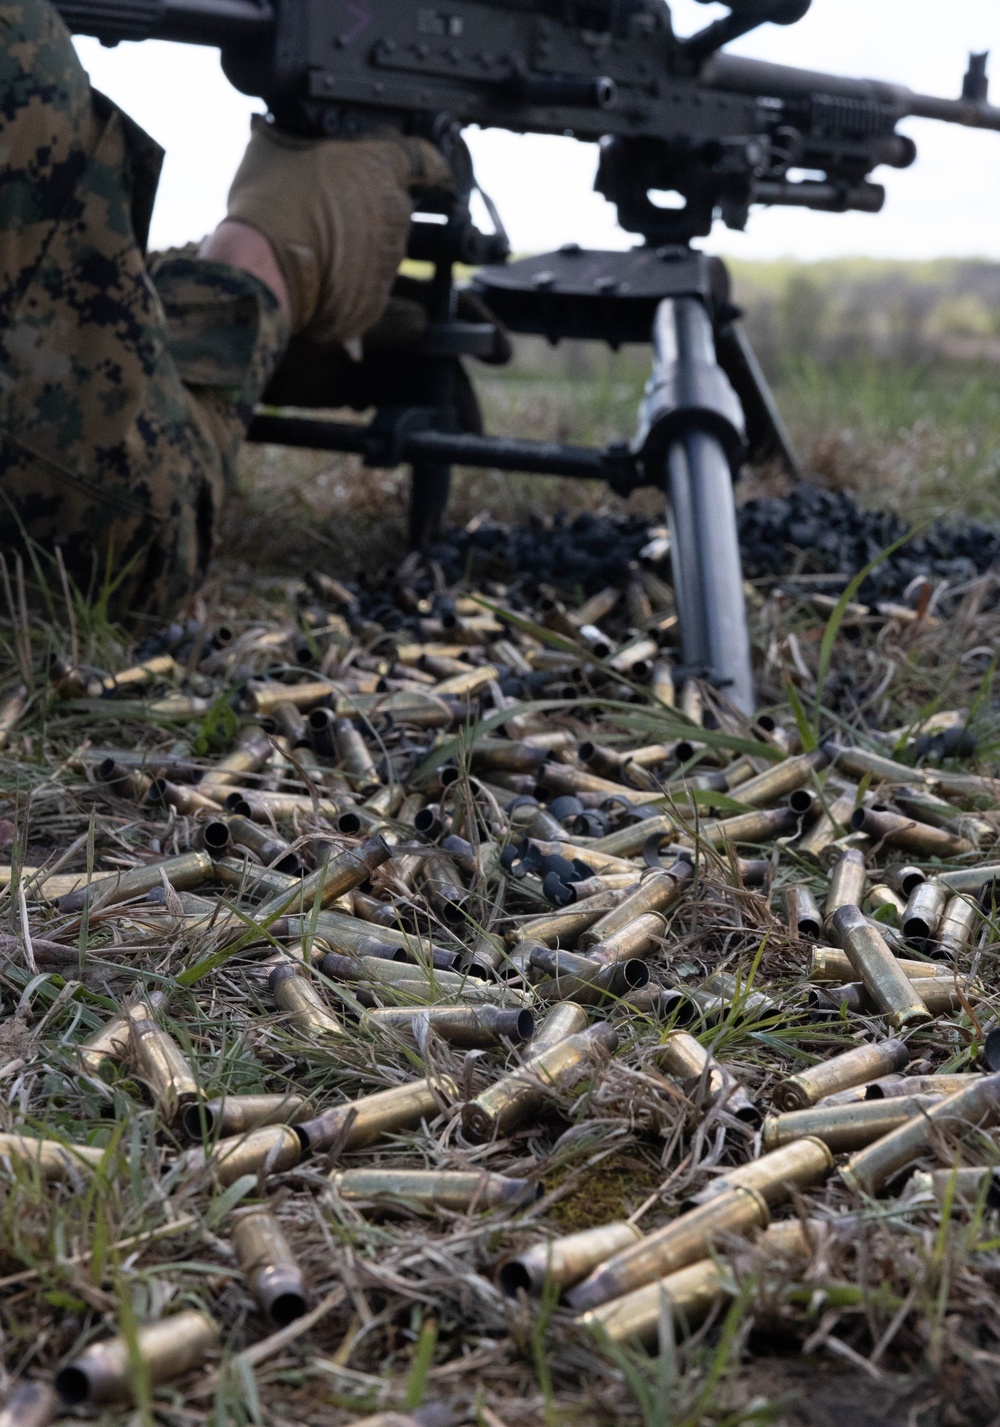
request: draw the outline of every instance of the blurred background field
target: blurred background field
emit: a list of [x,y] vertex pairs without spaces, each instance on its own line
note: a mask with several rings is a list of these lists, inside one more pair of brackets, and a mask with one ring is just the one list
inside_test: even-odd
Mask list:
[[[1000,522],[1000,263],[968,259],[909,262],[845,259],[806,264],[790,261],[731,264],[735,298],[746,311],[746,324],[812,481],[823,486],[852,489],[862,504],[896,510],[908,521],[958,513]],[[248,447],[244,457],[241,498],[231,507],[227,535],[229,560],[264,560],[276,569],[304,550],[317,559],[323,549],[350,568],[397,559],[404,547],[407,477],[404,472],[365,471],[354,458]],[[615,353],[594,343],[551,347],[539,339],[519,339],[516,361],[506,368],[472,367],[489,431],[594,443],[630,435],[649,362],[648,349],[635,347]],[[654,515],[663,508],[658,492],[640,492],[624,506],[603,485],[488,472],[457,473],[449,516],[458,524],[483,515],[505,520],[550,516],[558,510],[631,509]],[[782,491],[787,485],[777,472],[764,471],[741,483],[741,498]]]

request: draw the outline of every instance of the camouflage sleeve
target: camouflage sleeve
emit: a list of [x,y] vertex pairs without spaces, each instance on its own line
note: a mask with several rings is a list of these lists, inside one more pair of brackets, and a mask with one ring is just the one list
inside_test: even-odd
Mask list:
[[168,264],[153,285],[134,232],[133,204],[137,153],[134,128],[106,101],[95,101],[65,29],[46,0],[0,0],[0,381],[0,488],[15,546],[45,554],[59,544],[71,575],[84,592],[113,589],[112,608],[120,614],[161,613],[198,587],[211,554],[217,515],[245,422],[284,346],[285,332],[275,299],[257,279],[213,263]]

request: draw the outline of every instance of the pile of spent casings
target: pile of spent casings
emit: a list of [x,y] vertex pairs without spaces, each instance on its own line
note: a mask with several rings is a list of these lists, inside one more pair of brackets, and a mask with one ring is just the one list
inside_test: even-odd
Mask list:
[[[8,1242],[0,1242],[0,1284],[38,1283],[46,1252],[92,1288],[77,1304],[55,1294],[45,1346],[23,1351],[3,1427],[47,1422],[64,1405],[120,1403],[183,1374],[203,1396],[217,1380],[220,1344],[250,1369],[333,1313],[347,1326],[359,1291],[391,1324],[411,1279],[379,1262],[394,1223],[414,1230],[408,1273],[439,1227],[474,1246],[463,1293],[422,1307],[463,1322],[466,1345],[503,1338],[504,1320],[549,1292],[560,1333],[655,1351],[667,1321],[679,1337],[720,1313],[752,1277],[778,1268],[786,1284],[805,1284],[832,1241],[851,1241],[876,1195],[894,1195],[901,1216],[980,1213],[1000,1201],[1000,1074],[991,1074],[989,979],[1000,784],[980,774],[905,760],[972,752],[965,713],[947,713],[861,744],[842,736],[805,750],[795,724],[743,719],[698,683],[675,688],[667,642],[676,622],[655,575],[570,610],[549,594],[531,621],[496,598],[412,594],[410,617],[390,630],[360,610],[356,592],[323,575],[312,578],[298,628],[174,632],[174,648],[116,674],[56,664],[50,679],[76,741],[55,774],[10,798],[13,855],[2,875],[3,1018],[25,1032],[6,1066],[0,1170]],[[655,1172],[636,1199],[566,1232],[577,1159],[604,1137],[637,1145]],[[148,1319],[119,1324],[101,1273],[185,1272],[195,1247],[218,1266],[179,1296],[147,1297]],[[117,1206],[89,1237],[22,1240],[13,1226],[20,1194],[35,1212],[77,1198]],[[2,738],[13,739],[32,699],[16,688],[2,702]],[[320,1251],[302,1227],[317,1216],[338,1229]],[[624,604],[632,633],[619,643],[601,625]],[[34,860],[40,829],[64,842]],[[230,748],[207,754],[183,728]]]

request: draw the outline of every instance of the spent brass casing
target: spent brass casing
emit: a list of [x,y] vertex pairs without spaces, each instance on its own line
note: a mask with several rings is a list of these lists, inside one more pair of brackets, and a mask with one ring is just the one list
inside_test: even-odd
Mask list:
[[535,996],[544,1001],[570,1000],[583,1004],[597,1004],[606,999],[620,996],[649,983],[649,971],[644,962],[634,959],[602,963],[574,953],[535,945],[529,956],[529,966],[535,973],[542,972],[547,978],[535,983]]
[[887,1015],[892,1026],[897,1029],[927,1021],[930,1013],[879,932],[867,922],[856,906],[843,905],[834,912],[831,922],[834,932],[864,985],[880,1010]]
[[864,894],[866,871],[864,853],[851,847],[843,853],[832,870],[824,910],[825,923],[829,926],[834,913],[842,906],[860,906]]
[[769,1151],[806,1136],[821,1140],[836,1154],[860,1149],[896,1129],[914,1115],[940,1103],[939,1096],[914,1096],[902,1099],[861,1101],[853,1103],[822,1106],[765,1117],[762,1130],[762,1146]]
[[662,912],[675,903],[692,882],[694,873],[693,864],[685,859],[677,859],[669,868],[661,872],[654,872],[642,880],[637,888],[580,935],[579,946],[586,948],[605,942],[644,915]]
[[653,949],[659,939],[665,935],[665,922],[661,913],[646,913],[636,917],[618,930],[587,946],[587,956],[593,961],[605,964],[613,963],[625,958],[641,958]]
[[900,926],[905,910],[905,902],[892,888],[885,884],[875,884],[868,889],[865,898],[866,907],[873,915],[879,913],[878,921],[886,921],[893,926]]
[[785,759],[739,785],[738,800],[749,807],[763,807],[794,791],[809,782],[813,774],[826,766],[829,760],[827,754],[820,748],[809,753]]
[[114,759],[109,757],[98,764],[95,770],[96,781],[111,795],[135,802],[142,802],[149,796],[153,781],[148,774],[137,768],[120,766]]
[[1000,862],[942,873],[936,878],[949,893],[965,892],[976,893],[993,882],[1000,882]]
[[217,817],[220,807],[220,802],[186,784],[177,784],[159,776],[151,781],[148,798],[151,803],[172,807],[184,815],[196,815],[202,812]]
[[783,898],[787,925],[792,932],[799,936],[813,938],[821,936],[823,921],[822,914],[815,898],[810,889],[801,885],[784,888]]
[[559,1238],[548,1239],[505,1261],[497,1272],[500,1289],[509,1297],[515,1297],[522,1290],[537,1297],[548,1282],[564,1289],[578,1282],[600,1264],[620,1251],[641,1240],[643,1232],[636,1226],[623,1221],[610,1223]]
[[[995,1166],[953,1168],[930,1171],[915,1171],[908,1183],[907,1189],[910,1194],[925,1193],[933,1194],[938,1203],[943,1205],[950,1196],[955,1201],[975,1203],[985,1191],[985,1207],[993,1209],[1000,1208],[1000,1170]],[[2,1414],[0,1414],[0,1427],[2,1427]]]
[[910,1055],[906,1044],[900,1040],[888,1039],[874,1044],[855,1047],[783,1080],[773,1091],[773,1102],[782,1112],[808,1109],[826,1096],[898,1071],[908,1064]]
[[[857,973],[848,956],[838,948],[828,947],[814,948],[810,955],[809,980],[815,982],[847,983],[853,980]],[[940,963],[912,959],[896,958],[899,967],[909,979],[946,978],[951,981],[953,977],[953,969]]]
[[919,822],[904,815],[888,812],[878,812],[861,806],[853,814],[851,822],[852,829],[863,832],[875,842],[890,847],[899,847],[926,857],[951,857],[974,851],[974,844],[966,838],[927,823]]
[[114,674],[107,675],[101,679],[102,690],[106,693],[112,693],[118,689],[136,685],[150,684],[171,679],[179,672],[177,663],[171,655],[164,653]]
[[316,984],[295,965],[287,963],[276,966],[269,976],[268,984],[278,1008],[287,1013],[287,1023],[305,1037],[321,1036],[343,1038],[347,1034],[343,1025],[327,1006]]
[[331,1184],[340,1197],[348,1200],[405,1201],[429,1208],[445,1209],[457,1212],[489,1209],[503,1205],[512,1206],[532,1203],[542,1195],[544,1187],[537,1181],[485,1172],[400,1170],[375,1168],[340,1171],[331,1175]]
[[276,870],[291,875],[297,874],[301,869],[298,856],[292,851],[288,842],[252,820],[239,815],[232,815],[228,821],[230,836],[234,843],[255,853],[266,866],[273,864]]
[[664,1311],[668,1309],[675,1325],[675,1332],[691,1332],[705,1319],[725,1292],[724,1266],[713,1258],[705,1258],[615,1298],[580,1315],[575,1321],[579,1326],[598,1330],[614,1343],[655,1345]]
[[198,785],[206,792],[210,789],[231,786],[239,781],[242,774],[259,771],[272,755],[273,747],[269,738],[259,727],[244,729],[237,747],[229,754],[218,761],[204,773]]
[[153,1010],[167,1004],[167,994],[162,991],[154,991],[135,1004],[120,1011],[76,1048],[76,1057],[83,1072],[97,1076],[104,1061],[121,1062],[128,1054],[131,1038],[130,1022],[133,1018],[152,1019]]
[[968,894],[955,894],[949,898],[936,931],[935,940],[938,955],[954,957],[968,945],[980,921],[980,914],[977,906]]
[[285,1094],[236,1094],[212,1099],[189,1105],[182,1116],[185,1133],[193,1140],[216,1135],[221,1139],[241,1135],[263,1126],[294,1124],[309,1112],[309,1103],[301,1094],[289,1093]]
[[46,1383],[36,1380],[22,1380],[12,1391],[0,1409],[0,1427],[47,1427],[59,1413],[61,1402],[53,1387]]
[[751,989],[745,979],[731,972],[716,971],[705,980],[701,987],[687,992],[698,1005],[704,1017],[714,1018],[731,1012],[734,1003],[739,999],[742,1017],[758,1017],[774,1013],[779,1010],[778,1002],[764,992]]
[[901,925],[905,937],[910,941],[925,942],[933,937],[940,923],[948,898],[946,889],[937,880],[925,880],[917,885],[909,895],[904,911]]
[[887,882],[904,897],[908,898],[921,883],[927,880],[927,875],[922,868],[912,864],[896,864],[886,869],[885,876]]
[[257,907],[257,921],[265,921],[291,910],[300,899],[303,906],[309,909],[318,895],[321,905],[326,906],[367,879],[371,872],[391,858],[393,851],[380,834],[375,834],[354,848],[348,849],[307,877],[296,880],[293,887],[269,898]]
[[617,1034],[609,1024],[601,1022],[540,1051],[536,1050],[521,1068],[501,1079],[475,1099],[464,1104],[462,1111],[462,1130],[468,1139],[479,1142],[505,1134],[541,1107],[551,1091],[566,1088],[576,1083],[586,1071],[614,1052],[617,1045]]
[[788,1142],[743,1165],[727,1170],[720,1176],[712,1180],[692,1198],[692,1203],[705,1203],[721,1194],[739,1188],[752,1189],[761,1195],[770,1208],[789,1198],[793,1191],[824,1181],[834,1168],[834,1155],[824,1141],[818,1138],[805,1135]]
[[739,1119],[752,1124],[759,1124],[760,1116],[756,1106],[729,1070],[722,1066],[694,1036],[683,1030],[674,1030],[669,1033],[653,1053],[653,1063],[690,1089],[702,1085],[706,1088],[710,1103],[723,1102],[730,1113]]
[[177,892],[198,886],[209,879],[213,869],[212,858],[204,851],[196,851],[131,869],[117,878],[103,877],[58,899],[57,906],[61,914],[80,911],[99,895],[103,905],[114,905],[136,897],[143,896],[162,885],[163,876]]
[[889,1076],[872,1082],[867,1088],[866,1097],[868,1101],[928,1094],[942,1096],[951,1095],[984,1078],[983,1073],[946,1073],[908,1076]]
[[423,1026],[449,1043],[463,1049],[485,1048],[504,1043],[518,1044],[531,1040],[535,1024],[533,1014],[526,1009],[485,1006],[471,1007],[441,1006],[422,1008],[381,1008],[364,1012],[360,1024],[362,1031],[393,1030],[418,1039]]
[[520,918],[515,926],[504,936],[510,945],[525,938],[551,945],[558,943],[567,947],[575,944],[580,934],[621,901],[626,894],[621,888],[601,892],[576,905],[554,912]]
[[[718,1301],[733,1289],[719,1260],[706,1258],[602,1305],[580,1316],[576,1321],[579,1326],[599,1329],[602,1337],[610,1338],[612,1342],[654,1345],[658,1339],[664,1308],[669,1308],[676,1332],[692,1332],[707,1316]],[[787,1259],[806,1258],[812,1253],[810,1235],[799,1219],[769,1225],[757,1238],[756,1247],[769,1260],[776,1255]],[[809,1228],[821,1229],[817,1221],[810,1221]]]
[[237,1213],[233,1220],[231,1241],[238,1265],[246,1280],[248,1289],[266,1317],[277,1327],[282,1327],[304,1314],[308,1306],[302,1271],[278,1222],[266,1209],[250,1208]]
[[134,1015],[130,1020],[130,1052],[138,1077],[145,1083],[168,1123],[174,1121],[186,1107],[202,1097],[201,1088],[189,1064],[172,1037],[152,1020]]
[[618,1253],[594,1270],[567,1294],[571,1306],[578,1311],[588,1310],[710,1256],[713,1246],[725,1235],[748,1235],[771,1222],[769,1209],[761,1195],[753,1189],[737,1188],[726,1192],[678,1217],[665,1226]]
[[[950,977],[939,975],[911,979],[912,988],[931,1017],[964,1010],[963,1001],[972,1000],[976,993],[972,987],[960,986]],[[829,986],[823,991],[815,993],[816,1005],[845,1006],[850,1011],[862,1014],[871,1014],[879,1012],[881,1008],[861,981],[842,985]]]
[[824,746],[832,762],[840,769],[859,779],[869,775],[872,780],[894,784],[910,785],[921,780],[932,784],[935,780],[934,775],[923,770],[914,768],[868,750],[841,745],[830,739]]
[[366,796],[375,791],[381,785],[373,758],[362,735],[349,718],[336,718],[332,730],[337,756],[353,787]]
[[422,1080],[406,1084],[338,1105],[296,1127],[310,1153],[321,1153],[336,1147],[341,1150],[361,1148],[373,1143],[384,1135],[411,1128],[442,1113],[442,1105],[460,1100],[459,1088],[448,1076],[440,1076],[435,1081]]
[[[135,1350],[142,1363],[145,1377],[151,1387],[167,1381],[201,1365],[219,1341],[219,1325],[209,1314],[201,1311],[186,1311],[139,1327],[135,1334]],[[66,1405],[100,1404],[131,1400],[135,1386],[129,1342],[123,1337],[116,1337],[92,1345],[56,1374],[55,1389]]]
[[847,831],[855,807],[857,789],[853,788],[838,795],[828,806],[828,811],[823,812],[806,835],[797,842],[796,851],[817,861],[828,847]]
[[799,824],[799,815],[788,806],[741,814],[718,820],[708,820],[700,825],[699,834],[701,841],[717,849],[722,849],[729,843],[759,843],[794,832]]
[[103,1160],[104,1150],[97,1147],[78,1145],[11,1132],[0,1134],[0,1162],[6,1161],[38,1175],[43,1182],[63,1182],[72,1180],[75,1174],[96,1169]]
[[218,1140],[209,1152],[199,1148],[186,1152],[186,1163],[192,1171],[207,1169],[218,1185],[225,1188],[244,1175],[280,1173],[295,1167],[302,1157],[304,1137],[300,1131],[284,1124],[271,1124]]
[[[931,1108],[921,1112],[875,1143],[853,1155],[840,1173],[849,1187],[873,1195],[897,1174],[923,1155],[939,1134],[958,1138],[973,1128],[994,1125],[1000,1117],[1000,1074],[992,1074],[938,1102]],[[873,1106],[892,1105],[892,1101],[874,1101]]]

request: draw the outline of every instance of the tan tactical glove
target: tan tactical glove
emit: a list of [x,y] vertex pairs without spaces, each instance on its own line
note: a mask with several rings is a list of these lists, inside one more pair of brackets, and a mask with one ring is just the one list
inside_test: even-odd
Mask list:
[[382,135],[350,140],[307,140],[276,131],[261,115],[252,120],[252,137],[228,195],[228,217],[254,227],[271,243],[290,295],[292,331],[318,344],[342,343],[361,335],[377,321],[386,307],[399,265],[405,255],[414,189],[451,189],[452,173],[440,153],[427,140]]

